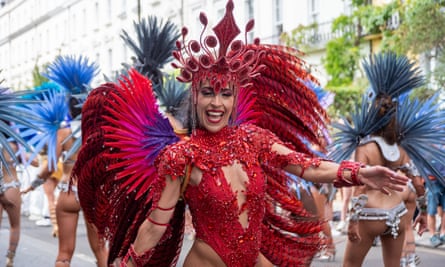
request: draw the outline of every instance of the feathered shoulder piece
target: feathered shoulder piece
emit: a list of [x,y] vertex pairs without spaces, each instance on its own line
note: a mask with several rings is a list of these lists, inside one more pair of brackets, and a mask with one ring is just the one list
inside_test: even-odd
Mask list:
[[[78,180],[80,202],[88,221],[95,224],[101,236],[106,237],[110,242],[109,262],[124,255],[136,236],[139,226],[145,219],[151,209],[159,199],[164,181],[158,175],[153,163],[162,149],[168,145],[179,141],[169,121],[160,111],[153,91],[151,82],[145,77],[134,70],[129,70],[129,77],[122,77],[118,84],[105,84],[93,90],[88,97],[82,111],[82,132],[84,141],[74,168],[72,177]],[[173,262],[177,260],[177,252],[180,247],[183,230],[183,213],[184,209],[182,201],[175,211],[175,215],[171,222],[170,238],[157,246],[169,249],[157,249],[158,256],[153,257],[153,266],[168,266],[167,262]]]
[[[4,87],[0,87],[0,145],[9,158],[13,160],[17,165],[16,151],[11,146],[10,142],[16,142],[28,151],[33,151],[33,147],[28,144],[27,139],[22,136],[17,128],[20,126],[25,126],[29,128],[32,128],[37,131],[39,127],[32,123],[35,118],[34,114],[28,110],[23,108],[23,106],[30,105],[34,105],[39,102],[26,97],[25,96],[33,92],[31,90],[15,91]],[[10,161],[6,158],[4,153],[0,153],[0,160],[2,165],[9,172]]]
[[58,158],[56,154],[57,148],[57,130],[64,127],[69,127],[70,120],[69,115],[69,109],[65,94],[61,88],[56,83],[46,83],[35,89],[39,93],[34,95],[35,99],[41,100],[40,103],[27,105],[22,108],[27,111],[34,114],[34,117],[32,121],[33,124],[38,126],[38,128],[30,127],[26,125],[19,125],[19,128],[22,135],[34,149],[35,154],[30,157],[32,158],[46,147],[47,148],[48,164],[48,169],[52,171],[56,170]]
[[287,47],[276,45],[249,45],[247,49],[263,54],[260,58],[258,63],[263,67],[258,71],[258,75],[251,79],[252,84],[249,88],[253,93],[255,99],[253,110],[261,114],[256,120],[256,125],[270,130],[282,140],[293,144],[297,151],[306,153],[313,154],[307,143],[320,145],[318,134],[325,131],[329,120],[325,110],[321,105],[313,88],[319,85],[317,80],[310,73],[310,66],[301,58],[302,54],[297,50]]
[[400,144],[405,150],[419,171],[422,177],[426,178],[425,182],[429,187],[430,183],[429,175],[434,175],[445,187],[445,175],[442,171],[445,165],[445,132],[445,110],[441,107],[444,102],[439,100],[440,93],[438,93],[425,101],[421,101],[417,99],[410,99],[410,97],[405,95],[400,98],[396,113],[397,123],[397,134]]
[[353,153],[359,145],[362,139],[366,137],[380,129],[384,126],[388,124],[391,118],[391,113],[387,113],[383,116],[380,116],[379,111],[381,106],[370,103],[367,96],[363,96],[362,99],[361,104],[356,104],[355,112],[351,113],[351,121],[342,116],[340,121],[332,123],[332,127],[336,130],[333,135],[334,142],[329,145],[328,150],[329,152],[328,157],[337,162],[350,159]]

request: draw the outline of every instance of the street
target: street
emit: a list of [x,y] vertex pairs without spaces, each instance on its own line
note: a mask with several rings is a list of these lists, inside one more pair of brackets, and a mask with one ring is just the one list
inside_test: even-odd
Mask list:
[[[36,226],[34,221],[29,220],[28,217],[22,216],[22,228],[21,237],[15,260],[14,267],[28,267],[32,266],[41,267],[54,266],[54,262],[57,254],[57,248],[58,244],[57,239],[51,236],[51,227],[46,227]],[[87,241],[85,225],[81,216],[78,224],[76,250],[71,263],[71,267],[95,267],[95,260]],[[445,244],[438,248],[434,248],[430,247],[428,241],[429,236],[427,232],[423,237],[416,237],[417,249],[417,254],[421,257],[421,262],[420,266],[427,266],[431,267],[438,266],[443,266],[443,261],[445,258]],[[323,262],[314,260],[312,267],[334,267],[341,266],[346,238],[345,234],[335,237],[337,251],[335,261],[331,262]],[[4,213],[0,231],[0,266],[5,266],[5,257],[9,235],[7,217]],[[381,246],[376,246],[371,249],[363,265],[365,267],[383,266],[381,258]],[[184,240],[183,253],[179,260],[178,266],[182,266],[184,252],[191,247],[192,242],[186,237]]]

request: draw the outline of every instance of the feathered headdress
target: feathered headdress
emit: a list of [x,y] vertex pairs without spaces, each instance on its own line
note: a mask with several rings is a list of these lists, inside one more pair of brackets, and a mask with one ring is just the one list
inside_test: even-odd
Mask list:
[[143,19],[139,22],[134,22],[134,28],[137,35],[137,39],[131,38],[127,31],[123,30],[121,36],[125,43],[136,55],[136,60],[132,67],[152,81],[155,90],[157,89],[157,85],[163,84],[163,78],[164,76],[161,70],[165,64],[173,60],[172,53],[175,48],[175,43],[179,37],[179,31],[175,24],[169,21],[164,24],[162,20],[158,20],[157,16],[149,16],[147,20]]
[[[215,35],[210,35],[203,38],[207,27],[208,20],[205,14],[201,13],[199,18],[204,27],[202,31],[200,41],[192,40],[186,43],[186,37],[189,31],[185,26],[182,30],[182,42],[177,41],[177,51],[172,52],[179,64],[173,63],[173,67],[180,69],[180,76],[177,78],[182,82],[192,82],[192,88],[196,89],[197,83],[205,79],[208,79],[217,92],[221,87],[225,86],[230,82],[234,83],[236,88],[241,87],[246,87],[249,83],[250,79],[258,75],[262,65],[258,63],[263,51],[248,49],[247,45],[247,33],[253,29],[254,21],[250,20],[246,25],[245,34],[245,44],[240,40],[234,40],[240,31],[234,20],[233,13],[234,5],[232,1],[228,1],[225,15],[221,21],[213,28]],[[255,39],[255,44],[259,44],[259,39]]]
[[73,95],[77,94],[86,93],[88,86],[92,80],[98,73],[98,67],[95,63],[91,63],[87,57],[79,56],[70,55],[66,56],[58,56],[53,63],[48,66],[46,72],[42,75],[50,80],[58,84],[69,93]]

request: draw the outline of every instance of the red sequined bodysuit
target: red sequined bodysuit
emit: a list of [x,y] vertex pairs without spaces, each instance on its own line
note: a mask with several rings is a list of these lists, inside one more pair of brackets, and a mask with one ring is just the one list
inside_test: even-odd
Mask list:
[[[168,175],[175,178],[185,175],[185,170],[187,165],[197,168],[202,172],[202,177],[198,185],[189,185],[184,195],[186,202],[190,208],[196,233],[196,237],[211,246],[228,266],[254,266],[258,258],[262,243],[262,225],[266,211],[266,176],[261,166],[266,161],[281,168],[292,162],[299,162],[302,166],[319,165],[319,159],[309,159],[298,153],[292,153],[286,156],[280,156],[272,151],[272,144],[281,142],[272,133],[253,125],[244,125],[237,127],[227,127],[214,134],[200,130],[188,141],[178,143],[170,146],[158,161],[158,170],[161,176]],[[247,177],[244,188],[239,193],[233,190],[230,182],[232,177],[226,177],[224,172],[229,173],[227,169],[239,163],[241,175]]]

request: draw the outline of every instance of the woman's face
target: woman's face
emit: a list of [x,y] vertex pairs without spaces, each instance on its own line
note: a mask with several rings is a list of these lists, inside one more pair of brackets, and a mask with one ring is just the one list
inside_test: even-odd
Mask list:
[[228,125],[231,114],[234,104],[234,95],[232,87],[228,88],[221,88],[217,93],[208,81],[203,81],[198,91],[197,102],[197,114],[199,125],[209,131],[214,133],[219,131],[223,128]]

